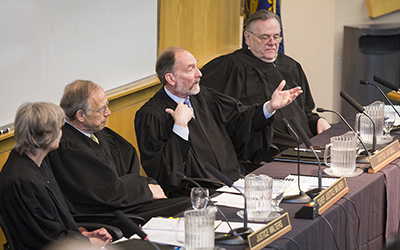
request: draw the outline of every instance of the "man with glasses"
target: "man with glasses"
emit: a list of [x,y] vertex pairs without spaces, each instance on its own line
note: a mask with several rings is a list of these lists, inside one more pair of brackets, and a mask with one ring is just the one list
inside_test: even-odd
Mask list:
[[[126,213],[131,213],[142,217],[147,220],[154,216],[172,216],[190,206],[190,200],[186,198],[167,199],[162,189],[154,179],[147,177],[140,176],[140,167],[138,155],[135,148],[127,141],[115,132],[106,127],[107,118],[111,113],[108,107],[108,102],[105,91],[98,85],[90,81],[84,80],[78,80],[66,86],[60,104],[66,115],[66,123],[62,128],[62,136],[58,149],[50,153],[49,160],[56,178],[61,190],[71,205],[72,212],[87,214],[111,213],[119,209]],[[103,217],[90,221],[114,225],[122,229],[127,238],[134,233],[113,218]]]
[[299,63],[284,54],[278,52],[279,48],[279,44],[282,40],[281,34],[280,19],[276,14],[267,10],[259,10],[249,17],[246,25],[244,35],[248,48],[242,48],[230,54],[222,56],[213,60],[207,64],[201,69],[203,74],[202,81],[202,85],[210,87],[240,100],[243,104],[248,105],[256,103],[260,103],[270,98],[273,92],[282,81],[286,81],[285,90],[298,86],[302,88],[303,94],[290,105],[281,109],[276,112],[273,124],[274,134],[267,161],[272,160],[274,155],[287,148],[297,146],[297,141],[289,133],[288,129],[282,121],[282,117],[288,119],[295,117],[298,119],[304,130],[310,138],[315,135],[324,131],[330,127],[329,123],[317,114],[312,112],[315,106],[306,77]]

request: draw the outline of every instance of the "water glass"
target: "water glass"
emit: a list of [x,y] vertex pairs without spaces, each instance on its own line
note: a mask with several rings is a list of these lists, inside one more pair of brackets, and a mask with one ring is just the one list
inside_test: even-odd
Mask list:
[[191,210],[184,212],[185,230],[185,250],[214,250],[215,235],[214,228],[215,220],[215,216],[217,209],[212,206],[207,208],[198,210]]
[[384,118],[384,128],[383,126],[384,132],[384,137],[387,138],[393,138],[390,135],[390,131],[392,130],[394,122],[395,122],[396,113],[393,111],[385,111]]
[[200,189],[202,188],[197,187],[193,187],[191,190],[191,195],[190,193],[191,198],[191,202],[193,209],[197,210],[198,209],[202,209],[206,207],[208,203],[209,190],[206,188]]
[[260,220],[268,218],[271,211],[272,193],[272,189],[273,179],[266,175],[262,175],[248,174],[245,178],[245,195],[247,199],[247,204],[248,220]]
[[274,211],[278,212],[283,211],[283,209],[279,207],[280,202],[282,201],[285,189],[285,185],[284,180],[276,179],[273,180],[272,199],[272,204],[271,202],[272,207],[272,211]]

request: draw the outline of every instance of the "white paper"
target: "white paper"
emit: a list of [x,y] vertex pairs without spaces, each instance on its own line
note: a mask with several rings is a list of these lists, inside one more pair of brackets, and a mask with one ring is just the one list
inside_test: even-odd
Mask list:
[[236,194],[226,193],[224,193],[212,198],[212,200],[217,206],[224,206],[233,207],[241,209],[244,209],[244,199],[242,195]]

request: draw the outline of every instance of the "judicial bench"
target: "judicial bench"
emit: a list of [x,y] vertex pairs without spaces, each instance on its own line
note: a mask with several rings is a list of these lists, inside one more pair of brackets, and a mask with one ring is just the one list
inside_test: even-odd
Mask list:
[[[372,250],[383,249],[386,239],[398,231],[400,214],[400,182],[400,159],[396,159],[375,174],[366,173],[369,164],[356,164],[365,171],[359,176],[346,178],[349,189],[348,193],[335,203],[319,216],[313,219],[300,219],[294,218],[295,213],[305,204],[297,204],[281,203],[284,212],[288,212],[292,229],[264,249],[321,249],[325,250],[344,249],[355,249]],[[253,172],[255,174],[265,174],[274,178],[283,178],[290,174],[297,174],[297,163],[275,161],[266,164]],[[313,146],[324,146],[329,143],[330,137],[343,134],[349,131],[341,121],[328,130],[311,139]],[[301,163],[301,175],[318,175],[318,165]],[[243,221],[235,214],[239,209],[220,206],[222,210],[230,221],[238,222]],[[246,245],[238,246],[220,245],[227,249],[247,249]],[[217,212],[216,219],[225,220]],[[400,135],[394,135],[395,139],[400,139]],[[323,178],[329,176],[322,171]],[[322,170],[327,167],[322,163]]]

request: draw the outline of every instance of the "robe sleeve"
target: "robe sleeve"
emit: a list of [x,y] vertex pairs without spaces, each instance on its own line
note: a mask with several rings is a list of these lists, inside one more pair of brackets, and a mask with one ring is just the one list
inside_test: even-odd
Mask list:
[[190,168],[187,168],[187,159],[188,153],[191,143],[183,139],[172,131],[174,122],[168,113],[162,114],[156,109],[150,106],[143,106],[137,113],[135,119],[135,127],[141,158],[142,164],[147,174],[155,178],[164,189],[172,191],[176,190],[180,184],[180,179],[176,177],[176,173],[180,172],[190,177]]
[[20,234],[15,238],[24,239],[24,245],[29,249],[41,249],[47,244],[56,240],[61,240],[65,238],[72,238],[89,240],[81,234],[76,226],[76,231],[67,229],[59,216],[63,216],[59,211],[50,197],[48,192],[37,187],[37,185],[28,178],[25,179],[21,178],[16,180],[7,180],[2,189],[1,201],[2,207],[7,209],[2,209],[3,216],[8,223],[14,223],[20,225],[28,225],[19,227],[17,234]]
[[269,149],[273,134],[272,129],[273,116],[268,119],[265,118],[262,105],[254,105],[250,106],[244,105],[238,100],[226,95],[212,89],[208,89],[208,91],[212,97],[214,104],[215,119],[221,119],[235,148],[238,160],[250,160],[256,163],[258,163],[265,159]]

